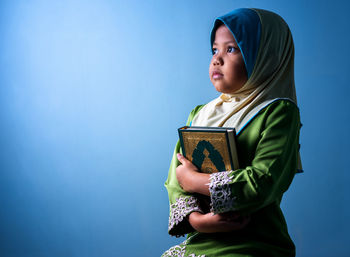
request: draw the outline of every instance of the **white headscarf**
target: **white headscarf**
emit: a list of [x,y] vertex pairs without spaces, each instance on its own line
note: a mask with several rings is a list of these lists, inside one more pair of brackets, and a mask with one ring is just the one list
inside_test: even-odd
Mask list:
[[[234,127],[238,132],[242,126],[263,108],[277,99],[284,98],[288,99],[296,103],[296,98],[294,80],[294,46],[292,36],[288,26],[282,18],[276,14],[269,11],[258,9],[248,9],[255,11],[259,18],[258,21],[261,25],[261,31],[259,47],[253,69],[246,83],[243,87],[233,94],[224,94],[205,105],[194,118],[192,122],[194,126]],[[234,35],[243,55],[245,55],[236,34],[249,33],[245,26],[244,22],[238,25],[231,22],[238,22],[229,14],[217,19],[212,32],[214,35],[218,21],[226,25]],[[242,15],[241,12],[236,12],[232,15]],[[243,30],[235,33],[235,30]],[[237,9],[246,11],[247,9]]]

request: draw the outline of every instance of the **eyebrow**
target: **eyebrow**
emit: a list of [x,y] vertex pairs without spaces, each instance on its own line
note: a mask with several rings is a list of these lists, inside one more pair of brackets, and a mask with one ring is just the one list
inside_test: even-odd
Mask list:
[[[235,45],[239,45],[234,41],[230,40],[229,41],[225,41],[221,43],[224,44],[230,44],[231,43]],[[214,41],[213,45],[217,45],[218,44]]]

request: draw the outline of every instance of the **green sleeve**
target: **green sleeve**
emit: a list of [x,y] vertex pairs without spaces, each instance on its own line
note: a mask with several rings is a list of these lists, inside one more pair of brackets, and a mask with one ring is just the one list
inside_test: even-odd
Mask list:
[[299,111],[296,105],[289,101],[279,101],[279,102],[271,104],[245,128],[245,143],[249,144],[249,140],[254,137],[256,142],[249,152],[243,153],[250,157],[251,161],[247,162],[248,165],[237,170],[215,173],[211,175],[209,188],[211,200],[211,210],[215,213],[221,213],[229,211],[238,211],[243,214],[250,214],[276,201],[279,203],[283,193],[287,190],[295,174],[297,163],[299,140],[299,132],[300,126]]
[[[181,153],[181,149],[179,141],[178,141],[175,148],[169,170],[168,177],[165,183],[165,188],[166,186],[168,192],[170,209],[168,231],[170,235],[180,236],[194,231],[194,230],[189,223],[186,218],[190,213],[195,211],[202,212],[199,206],[199,202],[196,196],[192,194],[186,192],[182,189],[177,180],[176,175],[176,167],[180,164],[176,156],[177,153]],[[200,110],[202,106],[197,106],[190,114],[187,121],[186,125],[189,125],[196,113]]]

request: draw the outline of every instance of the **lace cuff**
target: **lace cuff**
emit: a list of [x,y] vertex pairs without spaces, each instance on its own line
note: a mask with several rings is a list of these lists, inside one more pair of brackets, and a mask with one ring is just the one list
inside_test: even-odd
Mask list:
[[232,196],[230,186],[229,184],[234,176],[231,171],[223,171],[221,172],[214,173],[210,175],[210,180],[209,187],[211,202],[210,207],[211,205],[211,212],[215,213],[222,213],[234,210],[234,204],[236,197]]
[[168,230],[170,234],[174,234],[170,232],[174,227],[182,222],[186,216],[195,211],[202,212],[201,208],[199,207],[199,203],[196,197],[192,196],[188,196],[190,197],[183,197],[177,198],[175,203],[171,204],[170,209],[169,225]]
[[194,253],[187,255],[186,254],[186,247],[189,242],[191,239],[191,237],[185,240],[185,241],[178,245],[176,245],[170,248],[170,249],[163,253],[161,257],[186,257],[184,256],[193,257],[207,257],[204,255],[195,255]]

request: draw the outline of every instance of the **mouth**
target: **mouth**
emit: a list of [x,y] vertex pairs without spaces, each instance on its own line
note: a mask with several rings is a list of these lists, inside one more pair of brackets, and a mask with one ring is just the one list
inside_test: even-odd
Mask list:
[[224,76],[223,75],[221,72],[217,71],[213,71],[212,73],[212,77],[214,80],[219,79],[220,79]]

